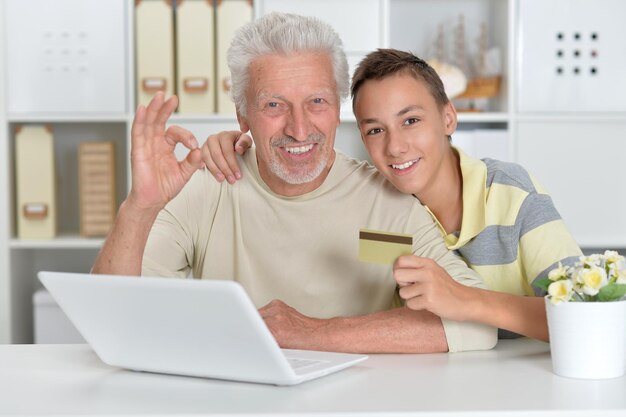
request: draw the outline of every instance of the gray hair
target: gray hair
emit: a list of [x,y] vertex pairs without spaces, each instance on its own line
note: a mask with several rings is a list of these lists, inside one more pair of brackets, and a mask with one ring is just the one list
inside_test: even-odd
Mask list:
[[317,18],[285,13],[273,12],[243,26],[236,31],[228,51],[227,60],[232,79],[231,96],[240,114],[246,116],[246,92],[249,80],[249,65],[257,58],[267,55],[272,55],[311,51],[327,53],[331,59],[339,99],[343,100],[348,96],[349,88],[349,80],[348,65],[341,40],[335,30],[330,26]]

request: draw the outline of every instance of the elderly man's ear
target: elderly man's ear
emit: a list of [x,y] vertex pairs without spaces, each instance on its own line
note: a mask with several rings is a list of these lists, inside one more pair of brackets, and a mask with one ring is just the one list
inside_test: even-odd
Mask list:
[[241,132],[246,133],[250,130],[249,127],[248,123],[245,117],[240,114],[238,110],[236,114],[240,128]]

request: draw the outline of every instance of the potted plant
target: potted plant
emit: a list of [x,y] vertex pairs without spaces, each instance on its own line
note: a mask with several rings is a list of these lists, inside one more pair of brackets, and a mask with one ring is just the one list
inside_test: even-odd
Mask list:
[[548,293],[545,298],[553,368],[555,374],[568,377],[597,379],[618,377],[626,374],[626,299],[626,269],[624,269],[624,257],[613,251],[605,251],[604,254],[595,254],[588,256],[581,256],[578,262],[572,267],[561,265],[550,271],[548,276],[535,284]]

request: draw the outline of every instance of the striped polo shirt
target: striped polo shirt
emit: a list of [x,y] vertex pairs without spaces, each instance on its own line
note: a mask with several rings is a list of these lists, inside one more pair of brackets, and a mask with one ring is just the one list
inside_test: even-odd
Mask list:
[[463,213],[461,230],[447,235],[441,225],[433,215],[449,249],[454,250],[465,259],[469,266],[481,275],[489,289],[517,295],[542,295],[541,291],[532,285],[535,280],[547,276],[548,272],[560,262],[572,266],[582,253],[579,247],[565,225],[548,194],[526,170],[517,164],[490,159],[477,160],[468,156],[455,147],[459,155],[463,182]]

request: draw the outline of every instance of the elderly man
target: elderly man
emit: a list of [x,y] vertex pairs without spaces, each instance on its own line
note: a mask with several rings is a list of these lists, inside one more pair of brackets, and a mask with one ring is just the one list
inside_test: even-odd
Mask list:
[[[138,107],[132,129],[132,188],[93,267],[93,273],[194,277],[205,279],[234,279],[241,283],[252,298],[281,347],[352,352],[437,352],[492,348],[496,341],[496,330],[481,324],[443,320],[429,311],[413,311],[403,307],[392,308],[397,288],[389,266],[360,262],[357,255],[359,229],[365,228],[413,235],[413,254],[424,258],[423,273],[438,276],[448,274],[461,284],[483,287],[481,279],[447,249],[430,216],[415,198],[400,194],[369,165],[352,160],[333,149],[341,101],[348,93],[347,63],[339,38],[332,28],[314,18],[273,13],[240,28],[232,42],[228,57],[240,130],[251,133],[257,146],[240,160],[245,179],[232,186],[217,183],[203,167],[202,153],[193,134],[178,126],[164,127],[177,104],[175,96],[167,100],[159,93],[146,108]],[[173,152],[178,142],[191,149],[186,159],[178,163]]]

